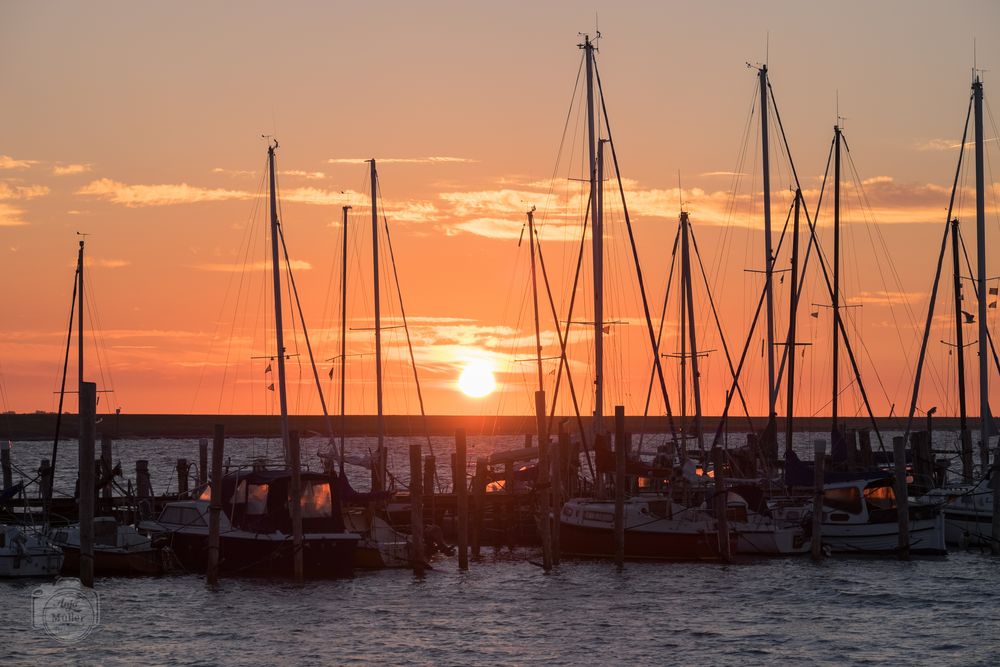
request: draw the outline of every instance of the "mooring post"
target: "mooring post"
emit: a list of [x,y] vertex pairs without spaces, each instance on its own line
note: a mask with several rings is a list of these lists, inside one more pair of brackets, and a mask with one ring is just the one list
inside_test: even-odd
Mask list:
[[963,429],[960,433],[962,476],[963,483],[972,483],[974,479],[973,468],[973,452],[971,434],[968,429]]
[[431,517],[424,523],[429,524],[436,525],[435,514],[435,507],[434,503],[435,495],[434,481],[436,476],[436,456],[427,454],[424,458],[422,492],[423,490],[425,515]]
[[483,528],[486,482],[487,474],[487,458],[479,457],[476,461],[475,473],[473,485],[474,503],[474,509],[472,537],[472,557],[477,560],[480,556],[480,550]]
[[411,543],[411,561],[414,573],[422,574],[424,570],[424,563],[426,556],[424,548],[424,535],[422,473],[422,453],[420,444],[409,445],[410,465]]
[[715,506],[720,554],[723,560],[729,562],[733,551],[730,541],[730,535],[728,523],[728,495],[725,487],[723,471],[725,463],[725,453],[721,447],[712,447],[712,454],[714,473]]
[[625,524],[624,513],[626,474],[626,445],[624,411],[624,406],[615,406],[615,482],[614,529],[615,563],[620,570],[624,566],[625,548]]
[[898,555],[901,560],[909,560],[909,527],[908,504],[908,493],[906,469],[906,444],[903,436],[895,436],[893,440],[893,450],[895,478],[895,489],[898,526]]
[[220,553],[220,514],[222,507],[222,493],[224,434],[224,425],[216,424],[214,428],[214,435],[212,455],[210,513],[209,520],[209,538],[207,580],[210,585],[215,585],[218,580]]
[[459,570],[468,570],[468,490],[466,477],[467,473],[467,456],[466,433],[464,429],[457,429],[456,434],[456,449],[453,461],[452,472],[453,488],[457,498],[457,534]]
[[864,469],[869,470],[874,467],[874,458],[871,443],[871,434],[869,429],[863,429],[858,432],[861,465]]
[[10,444],[5,442],[0,449],[0,466],[2,466],[3,486],[4,490],[9,489],[13,486],[12,477],[12,473],[10,453]]
[[209,483],[210,476],[208,466],[208,438],[199,438],[199,457],[198,480],[198,487],[202,487]]
[[289,489],[291,504],[292,537],[293,553],[293,577],[296,582],[302,582],[304,578],[304,565],[303,542],[301,487],[301,462],[299,434],[297,430],[290,430],[288,436],[289,452],[288,452],[291,469],[291,475]]
[[148,460],[137,460],[135,465],[137,494],[137,498],[148,498],[152,497],[151,480],[148,467]]
[[101,453],[102,473],[109,480],[102,490],[102,498],[104,499],[107,510],[110,513],[112,509],[112,485],[110,481],[112,473],[112,451],[113,441],[109,433],[101,433]]
[[38,472],[39,476],[40,496],[43,503],[47,508],[51,500],[53,484],[51,463],[48,459],[42,459]]
[[991,550],[994,555],[1000,555],[1000,443],[999,441],[997,447],[994,453],[991,478],[992,482],[992,501]]
[[79,512],[80,558],[79,567],[80,579],[83,586],[94,588],[94,522],[95,488],[94,471],[96,432],[96,383],[81,382],[79,398],[80,406],[80,425],[78,458],[79,472]]
[[824,478],[824,467],[826,452],[826,440],[816,439],[814,443],[814,484],[811,550],[811,558],[817,561],[822,559],[822,533]]
[[559,565],[561,548],[560,541],[560,532],[561,516],[564,497],[562,476],[565,456],[565,452],[568,446],[568,436],[560,426],[557,440],[552,443],[550,456],[551,464],[552,512],[552,553],[554,565]]
[[189,466],[186,458],[178,458],[177,461],[176,467],[178,479],[178,499],[188,494],[188,478]]
[[538,447],[538,502],[539,528],[542,546],[543,568],[546,572],[551,570],[553,560],[552,555],[552,532],[550,466],[550,458],[547,428],[546,405],[545,392],[541,390],[535,392],[535,405],[537,425]]

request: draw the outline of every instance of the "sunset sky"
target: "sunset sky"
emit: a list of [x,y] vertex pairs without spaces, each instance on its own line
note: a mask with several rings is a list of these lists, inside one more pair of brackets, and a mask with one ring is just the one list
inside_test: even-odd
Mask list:
[[[236,3],[3,3],[0,7],[0,128],[0,377],[4,411],[55,410],[79,232],[87,233],[90,339],[86,375],[107,390],[100,409],[137,413],[265,413],[277,410],[264,357],[273,352],[263,192],[267,134],[276,137],[282,224],[329,407],[339,410],[339,280],[342,206],[349,205],[348,412],[374,412],[368,159],[374,156],[427,412],[439,414],[525,414],[532,410],[534,340],[526,243],[518,243],[527,210],[533,207],[561,321],[565,319],[585,208],[584,119],[580,114],[580,32],[602,32],[598,62],[651,307],[659,321],[680,201],[689,212],[730,348],[739,355],[762,282],[763,252],[756,69],[765,60],[807,204],[814,212],[838,109],[856,173],[844,172],[843,288],[862,372],[877,414],[905,413],[976,62],[984,71],[987,107],[987,242],[1000,243],[995,99],[1000,68],[1000,5],[994,2],[506,2]],[[606,411],[623,402],[631,413],[643,411],[652,361],[614,181],[607,182],[606,316],[608,320]],[[830,413],[830,309],[813,262],[798,322],[805,348],[799,368],[799,414]],[[957,406],[952,355],[951,265],[946,266],[919,407],[953,415]],[[718,413],[728,386],[725,361],[698,273],[694,290],[699,346],[708,350],[701,377],[705,412]],[[386,411],[399,414],[419,410],[401,328],[385,330]],[[319,412],[303,345],[286,315],[289,359],[290,405],[294,412]],[[591,331],[576,327],[569,350],[583,413],[593,410]],[[744,387],[752,413],[767,412],[760,329],[751,343]],[[775,241],[791,202],[789,168],[776,143],[771,146]],[[470,363],[495,369],[498,390],[476,399],[459,391],[457,378]],[[957,216],[975,262],[974,173],[963,169]],[[390,265],[382,265],[384,326],[398,325],[400,312]],[[661,353],[677,352],[677,292],[671,295]],[[841,414],[859,414],[859,397],[845,358]],[[558,354],[552,318],[542,298],[543,356]],[[775,285],[779,338],[787,327],[788,284]],[[818,216],[825,255],[832,256],[829,201]],[[589,320],[593,309],[589,290],[580,290],[573,322]],[[677,413],[677,360],[663,359]],[[1000,378],[990,379],[994,413],[1000,410]],[[971,371],[970,413],[978,413],[976,373]],[[999,336],[998,309],[988,310],[992,335]],[[549,392],[556,362],[544,366]],[[590,280],[589,248],[581,280]],[[989,274],[1000,274],[994,249]],[[776,268],[788,267],[787,245]],[[965,310],[976,311],[970,289]]]

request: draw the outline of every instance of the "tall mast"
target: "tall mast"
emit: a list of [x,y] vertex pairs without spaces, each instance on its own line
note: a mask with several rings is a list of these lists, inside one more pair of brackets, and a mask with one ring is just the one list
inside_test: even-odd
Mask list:
[[592,243],[594,302],[595,387],[594,424],[593,428],[595,435],[604,433],[603,414],[603,222],[602,218],[603,200],[603,145],[598,137],[595,120],[594,76],[594,47],[588,35],[585,35],[585,41],[581,48],[585,49],[587,93],[588,146],[592,232]]
[[798,298],[799,231],[801,191],[796,189],[795,196],[792,247],[791,276],[791,300],[790,307],[788,337],[786,349],[786,357],[788,361],[788,374],[786,384],[786,395],[787,399],[785,420],[786,428],[786,453],[792,451],[794,403],[794,393],[796,346],[796,329]]
[[841,174],[841,128],[835,124],[835,157],[834,161],[835,169],[834,192],[834,245],[832,302],[833,318],[832,386],[832,411],[831,432],[832,442],[837,442],[838,422],[839,366],[840,306],[839,302],[840,240],[840,196]]
[[686,267],[684,262],[685,252],[684,214],[682,210],[680,220],[681,244],[681,252],[682,260],[680,264],[680,297],[679,302],[680,308],[679,327],[681,376],[680,389],[680,400],[681,410],[680,427],[681,437],[685,452],[687,441],[687,375],[686,371],[687,365],[687,335],[686,331],[687,317]]
[[963,439],[967,430],[967,414],[964,347],[962,304],[962,289],[959,259],[959,222],[957,218],[951,220],[951,234],[954,280],[954,292],[957,368],[960,417],[960,432]]
[[275,323],[279,388],[279,399],[281,418],[281,433],[286,462],[290,463],[289,434],[285,369],[285,350],[283,336],[283,329],[281,295],[278,228],[279,222],[277,208],[275,169],[275,150],[278,145],[276,141],[268,147],[269,189],[271,224],[272,269],[273,275]]
[[[699,369],[698,364],[698,351],[694,315],[689,243],[689,233],[690,223],[688,214],[682,210],[681,214],[682,236],[682,263],[684,274],[682,285],[684,297],[687,303],[687,316],[689,329],[692,379],[692,384],[695,406],[694,432],[698,439],[700,451],[704,451],[704,439],[703,435]],[[718,470],[716,474],[721,474]]]
[[79,243],[78,260],[78,329],[78,392],[78,400],[82,395],[82,385],[84,381],[84,268],[84,251],[85,241],[81,239]]
[[767,65],[763,64],[758,71],[760,95],[761,141],[762,159],[765,256],[766,334],[768,373],[769,410],[768,414],[769,424],[775,413],[776,399],[774,340],[773,289],[772,275],[773,265],[770,188],[768,121]]
[[342,240],[341,305],[341,345],[340,402],[341,431],[340,444],[340,472],[343,473],[345,460],[346,406],[346,342],[347,328],[346,324],[347,316],[347,270],[348,238],[347,233],[348,211],[353,207],[349,206],[343,206]]
[[377,472],[375,490],[384,490],[385,471],[382,464],[383,460],[384,441],[385,431],[383,407],[381,328],[379,277],[378,226],[377,196],[378,192],[378,179],[375,159],[370,161],[372,243],[373,263],[373,287],[374,309],[376,381],[377,413],[377,463],[375,468]]
[[531,278],[533,298],[536,350],[537,369],[538,379],[538,391],[544,391],[543,378],[543,371],[541,355],[542,349],[540,338],[540,324],[536,273],[535,244],[535,235],[533,217],[534,208],[527,212],[527,220],[529,235],[531,266]]
[[975,163],[976,173],[977,258],[977,271],[979,334],[978,346],[979,356],[979,369],[981,433],[981,445],[988,448],[990,431],[990,415],[988,385],[988,333],[986,315],[987,281],[986,270],[984,181],[983,118],[983,91],[982,82],[977,74],[973,86],[976,159]]

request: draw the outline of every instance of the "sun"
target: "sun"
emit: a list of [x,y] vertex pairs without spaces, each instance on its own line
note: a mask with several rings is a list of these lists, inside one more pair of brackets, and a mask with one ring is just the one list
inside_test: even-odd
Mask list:
[[458,380],[458,387],[466,395],[473,398],[482,398],[493,392],[496,388],[496,383],[491,364],[481,360],[472,360],[466,364]]

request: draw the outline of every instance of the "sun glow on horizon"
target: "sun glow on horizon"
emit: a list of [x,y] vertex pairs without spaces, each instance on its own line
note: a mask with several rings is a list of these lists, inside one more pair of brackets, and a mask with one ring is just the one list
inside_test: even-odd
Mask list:
[[491,364],[482,360],[472,360],[467,362],[457,382],[458,387],[462,393],[473,398],[482,398],[493,392],[496,388],[496,382]]

